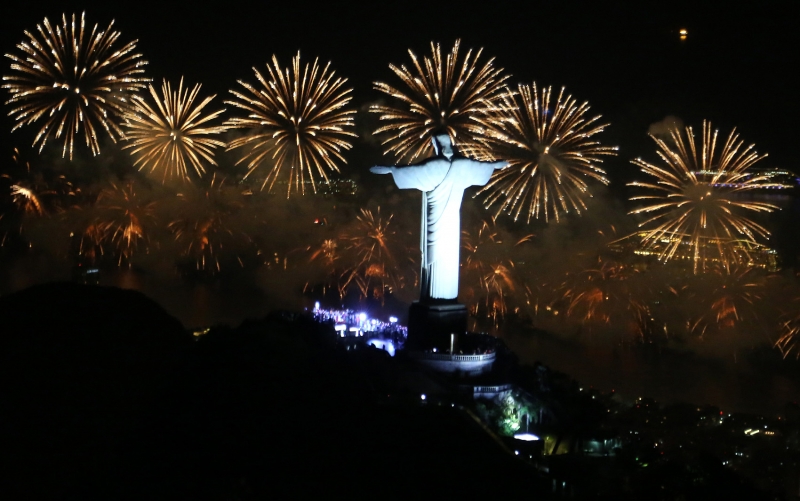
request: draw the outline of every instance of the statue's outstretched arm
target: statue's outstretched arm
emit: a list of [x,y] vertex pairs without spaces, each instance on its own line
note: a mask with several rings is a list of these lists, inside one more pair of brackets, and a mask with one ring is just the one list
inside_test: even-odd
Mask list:
[[424,191],[429,191],[434,189],[443,180],[447,173],[450,166],[450,162],[443,158],[432,158],[419,163],[407,166],[396,166],[392,167],[380,166],[371,167],[370,171],[375,174],[387,174],[391,173],[398,188],[403,189],[418,189]]
[[507,167],[509,162],[505,161],[498,161],[496,162],[491,162],[490,164],[493,168],[494,170],[503,169]]

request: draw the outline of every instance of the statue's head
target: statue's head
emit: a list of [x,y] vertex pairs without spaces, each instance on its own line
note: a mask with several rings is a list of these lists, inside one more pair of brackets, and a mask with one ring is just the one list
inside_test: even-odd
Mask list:
[[451,159],[455,152],[452,142],[448,134],[444,133],[440,133],[432,136],[432,141],[435,152],[437,156],[441,155],[446,157],[447,159]]

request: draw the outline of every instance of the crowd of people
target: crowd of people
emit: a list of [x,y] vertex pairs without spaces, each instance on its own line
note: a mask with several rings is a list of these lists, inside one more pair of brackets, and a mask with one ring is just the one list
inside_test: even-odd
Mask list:
[[351,310],[323,309],[317,302],[312,313],[315,320],[319,322],[332,324],[337,331],[343,333],[342,337],[351,336],[362,336],[368,338],[377,338],[389,339],[401,344],[405,341],[407,334],[407,327],[399,324],[396,317],[390,316],[387,322],[374,318],[370,318],[366,312],[358,312]]

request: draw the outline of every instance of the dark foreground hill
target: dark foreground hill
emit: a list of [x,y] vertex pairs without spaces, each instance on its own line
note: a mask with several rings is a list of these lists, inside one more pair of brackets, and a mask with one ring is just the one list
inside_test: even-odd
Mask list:
[[219,328],[196,340],[155,303],[137,292],[70,284],[51,284],[32,288],[0,299],[0,391],[3,452],[12,465],[4,471],[12,498],[163,498],[253,499],[306,495],[397,498],[425,496],[538,495],[545,489],[533,470],[509,456],[457,410],[448,407],[386,404],[369,375],[380,352],[354,358],[334,345],[323,327],[303,317],[275,315],[234,328]]

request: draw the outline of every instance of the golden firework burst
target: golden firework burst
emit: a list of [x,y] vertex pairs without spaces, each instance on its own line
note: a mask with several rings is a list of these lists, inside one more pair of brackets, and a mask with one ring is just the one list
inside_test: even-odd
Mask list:
[[11,61],[12,74],[3,77],[3,87],[12,94],[7,103],[14,106],[9,113],[17,122],[12,131],[24,126],[42,123],[33,143],[41,151],[49,139],[64,137],[62,155],[72,159],[75,136],[83,132],[86,144],[94,156],[100,152],[98,134],[101,128],[114,141],[125,136],[117,123],[128,107],[130,97],[145,87],[149,80],[143,77],[145,62],[135,51],[137,40],[120,47],[115,45],[121,33],[113,30],[113,20],[104,31],[96,24],[89,31],[83,13],[77,20],[75,13],[69,19],[64,13],[61,25],[54,25],[46,18],[37,27],[38,35],[25,30],[27,40],[17,44],[18,54],[5,54]]
[[676,127],[671,128],[667,140],[650,135],[657,144],[661,165],[657,165],[638,158],[631,162],[652,180],[631,182],[629,186],[644,189],[648,194],[630,197],[631,201],[644,201],[646,205],[631,211],[630,214],[647,216],[638,226],[643,229],[642,244],[646,247],[662,247],[659,258],[666,262],[675,255],[686,242],[692,250],[695,273],[705,268],[709,251],[728,268],[732,254],[728,248],[731,243],[743,240],[755,242],[758,237],[768,239],[770,234],[766,228],[745,216],[745,212],[758,213],[771,212],[779,208],[775,205],[763,202],[745,200],[741,195],[752,190],[785,186],[771,180],[769,176],[754,172],[752,166],[767,156],[758,154],[752,144],[746,147],[734,128],[724,141],[709,122],[704,121],[700,145],[696,142],[693,129],[689,127],[682,131]]
[[445,131],[463,152],[479,146],[475,138],[482,128],[473,120],[493,106],[492,102],[502,95],[507,76],[502,75],[503,70],[494,67],[494,58],[478,63],[483,50],[468,50],[463,59],[459,58],[460,40],[456,40],[453,49],[443,59],[440,44],[431,42],[431,54],[421,60],[409,49],[413,67],[390,65],[390,69],[399,77],[408,90],[403,91],[387,83],[374,82],[375,89],[393,98],[397,105],[378,104],[371,106],[370,111],[380,114],[380,120],[387,123],[373,132],[378,135],[387,134],[386,139],[382,143],[386,148],[386,153],[391,154],[399,160],[409,163],[432,155],[433,151],[430,139],[436,132]]
[[555,99],[551,88],[542,89],[541,95],[535,81],[531,86],[520,84],[517,92],[507,91],[495,107],[488,109],[481,118],[482,130],[481,142],[493,157],[508,161],[509,166],[494,173],[489,183],[479,191],[478,195],[485,194],[485,208],[496,206],[495,218],[505,211],[517,221],[522,215],[529,224],[531,219],[543,216],[546,221],[552,218],[559,222],[561,213],[574,212],[578,214],[587,209],[583,198],[591,196],[587,179],[607,185],[609,181],[600,165],[604,156],[617,155],[617,147],[604,146],[594,137],[606,128],[608,124],[599,123],[600,116],[588,117],[589,102],[580,103],[562,88]]
[[267,77],[253,67],[259,85],[255,86],[240,80],[243,91],[231,90],[236,99],[225,102],[248,113],[246,117],[232,118],[226,123],[234,128],[248,129],[248,134],[232,141],[228,146],[229,150],[240,148],[244,150],[237,164],[246,163],[249,176],[265,162],[272,165],[262,184],[262,189],[268,184],[271,191],[278,179],[285,178],[287,185],[287,198],[293,191],[305,193],[306,183],[310,183],[315,194],[317,176],[328,182],[328,171],[339,172],[338,162],[346,163],[343,153],[352,147],[350,139],[357,136],[353,131],[355,111],[344,108],[352,100],[351,89],[345,86],[347,79],[336,76],[329,63],[321,68],[317,59],[311,64],[301,65],[300,52],[292,59],[291,68],[282,68],[274,55],[271,65],[267,64]]
[[204,161],[216,166],[213,156],[215,147],[224,147],[226,143],[214,137],[225,132],[227,128],[221,125],[212,125],[208,124],[225,111],[221,109],[203,116],[202,111],[213,100],[215,95],[204,98],[202,102],[195,107],[194,103],[202,86],[198,83],[190,90],[184,87],[182,78],[177,89],[174,93],[169,81],[163,80],[161,97],[150,84],[149,89],[154,105],[150,103],[142,96],[134,96],[132,109],[125,114],[126,137],[130,142],[122,148],[131,150],[131,154],[137,157],[133,165],[150,173],[161,171],[162,182],[173,176],[185,179],[189,177],[189,164],[199,177],[205,173]]

